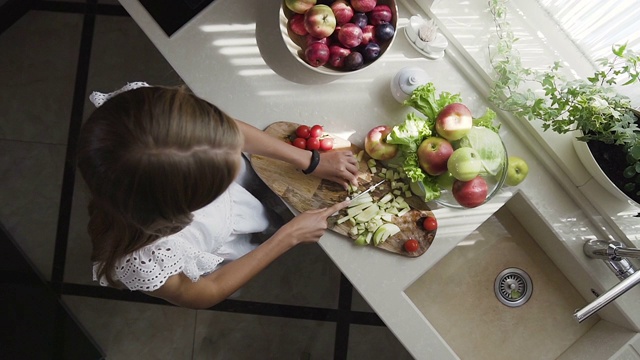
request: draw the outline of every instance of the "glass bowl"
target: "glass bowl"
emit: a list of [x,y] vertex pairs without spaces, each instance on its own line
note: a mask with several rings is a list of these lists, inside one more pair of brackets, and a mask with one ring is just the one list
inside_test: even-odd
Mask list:
[[[502,145],[504,149],[504,156],[501,168],[495,176],[490,174],[480,175],[486,181],[488,188],[487,196],[483,204],[489,201],[500,191],[504,184],[507,175],[508,163],[508,158],[507,149],[502,141]],[[447,207],[459,209],[470,209],[459,204],[454,197],[450,189],[441,188],[441,194],[440,198],[433,200],[438,204]]]

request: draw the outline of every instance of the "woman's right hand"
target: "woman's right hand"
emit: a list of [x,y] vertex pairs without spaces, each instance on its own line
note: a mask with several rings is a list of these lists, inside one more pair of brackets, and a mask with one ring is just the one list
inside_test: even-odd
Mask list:
[[301,243],[305,243],[318,242],[320,238],[324,233],[327,228],[327,218],[337,212],[349,205],[349,201],[347,200],[326,208],[309,210],[300,214],[279,229],[276,233],[281,233],[287,239],[294,241],[294,245]]

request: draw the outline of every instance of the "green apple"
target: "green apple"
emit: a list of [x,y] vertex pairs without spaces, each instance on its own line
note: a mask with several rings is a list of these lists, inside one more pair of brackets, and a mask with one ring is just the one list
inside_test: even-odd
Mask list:
[[458,149],[457,149],[452,153],[447,162],[447,169],[455,179],[462,181],[468,181],[478,176],[480,172],[483,168],[483,164],[479,154],[475,149],[468,147],[463,147]]
[[507,172],[505,180],[505,184],[509,186],[515,186],[521,183],[527,177],[529,170],[528,166],[524,159],[516,156],[510,156],[508,159],[508,163]]
[[316,5],[316,0],[285,0],[285,5],[291,10],[295,13],[303,14],[308,10],[315,5]]

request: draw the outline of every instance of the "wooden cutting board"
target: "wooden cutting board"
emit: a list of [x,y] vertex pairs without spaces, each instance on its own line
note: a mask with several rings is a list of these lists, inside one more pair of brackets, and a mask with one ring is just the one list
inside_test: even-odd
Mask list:
[[[290,164],[277,160],[253,154],[250,159],[253,168],[266,185],[292,207],[300,212],[327,207],[344,200],[349,194],[341,186],[333,182],[310,175],[306,175]],[[429,247],[433,241],[436,231],[425,231],[421,224],[423,219],[428,216],[434,217],[428,206],[415,195],[405,199],[413,209],[401,217],[394,217],[392,222],[400,227],[401,232],[389,238],[383,243],[375,247],[394,253],[411,257],[421,256]],[[283,141],[290,143],[290,137],[300,124],[288,122],[276,122],[266,127],[265,132]],[[358,187],[362,191],[381,180],[380,176],[372,174],[367,165],[369,157],[365,154],[359,164]],[[346,236],[347,240],[354,241],[348,237],[351,226],[348,221],[341,224],[336,223],[337,219],[344,215],[341,213],[328,219],[329,229],[335,232]],[[361,150],[346,140],[330,134],[334,139],[334,150],[350,150],[357,155]],[[403,247],[404,242],[411,238],[418,240],[420,247],[416,252],[406,252]],[[387,181],[383,189],[378,188],[371,192],[372,196],[376,201],[390,191],[390,185]]]

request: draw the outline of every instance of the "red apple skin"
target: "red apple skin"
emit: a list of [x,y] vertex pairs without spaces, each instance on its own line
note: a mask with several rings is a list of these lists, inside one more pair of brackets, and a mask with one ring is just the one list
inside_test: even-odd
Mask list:
[[329,46],[328,39],[329,38],[318,38],[314,37],[309,34],[307,34],[305,38],[307,47],[314,43],[321,43],[326,45]]
[[316,42],[307,47],[305,51],[305,57],[308,64],[314,67],[318,67],[324,65],[328,62],[330,54],[329,49],[327,45],[319,42]]
[[387,135],[391,132],[392,128],[385,125],[379,125],[370,130],[365,138],[365,150],[370,157],[377,160],[389,160],[395,157],[398,152],[398,146],[394,144],[390,144],[386,142]]
[[295,13],[303,14],[316,4],[316,0],[285,0],[285,5],[291,10]]
[[330,57],[328,63],[332,66],[336,68],[343,68],[345,59],[351,52],[351,50],[338,45],[329,45]]
[[369,12],[373,10],[377,4],[377,0],[351,0],[351,5],[354,10],[358,12],[361,12],[365,13]]
[[488,186],[485,180],[480,176],[477,177],[469,181],[463,181],[455,180],[452,186],[452,193],[457,202],[462,206],[468,208],[473,208],[483,204],[485,202],[488,192]]
[[392,17],[392,13],[390,7],[386,5],[376,5],[369,15],[370,23],[373,25],[378,25],[382,23],[387,23],[391,21]]
[[317,38],[324,38],[329,36],[334,32],[336,25],[336,19],[330,7],[326,5],[315,5],[308,10],[304,15],[304,24],[305,28],[309,34]]
[[338,39],[342,45],[348,48],[352,48],[356,47],[361,44],[363,37],[363,33],[361,28],[355,24],[351,23],[343,24],[338,34]]
[[366,25],[362,30],[363,34],[363,38],[361,44],[362,45],[366,45],[371,42],[378,42],[375,38],[375,26],[373,25]]
[[465,136],[473,126],[473,120],[471,112],[465,104],[457,103],[453,103],[444,107],[437,116],[435,127],[437,133],[442,137],[450,141],[458,140]]
[[337,24],[340,25],[350,22],[354,14],[354,10],[346,0],[335,0],[330,6],[335,16]]
[[289,22],[289,26],[292,32],[293,32],[298,35],[302,36],[306,36],[308,33],[304,26],[304,15],[295,13],[290,19]]
[[454,150],[451,144],[443,138],[433,136],[424,140],[419,146],[417,151],[420,167],[428,174],[434,176],[440,175],[447,171],[447,162]]

